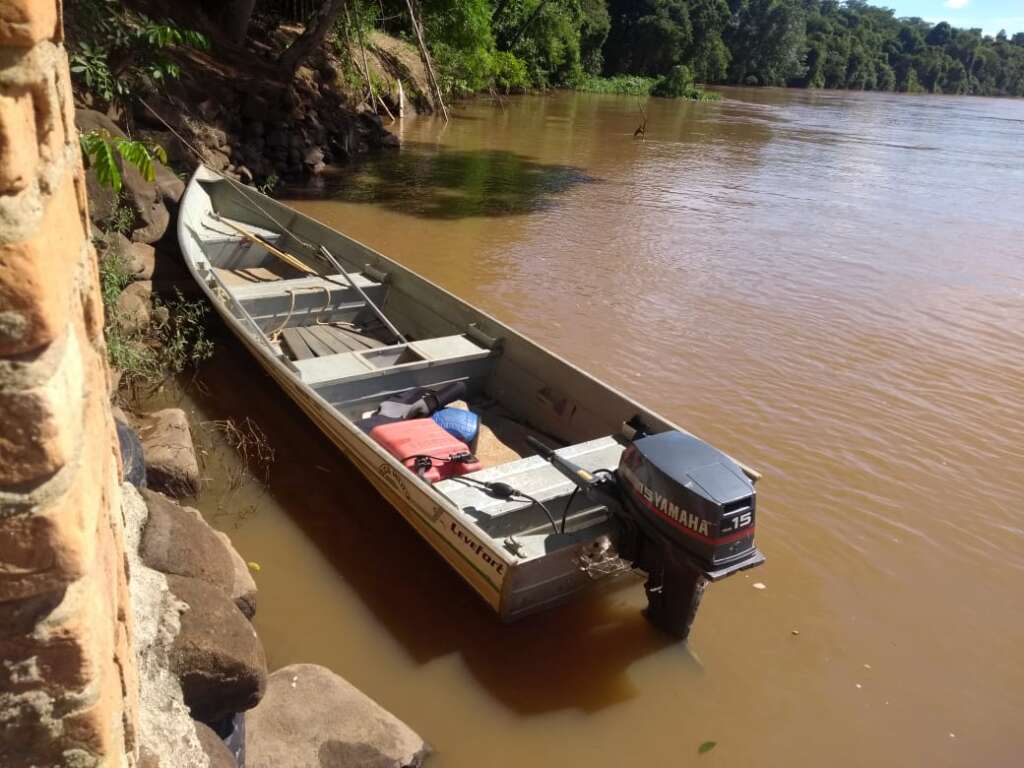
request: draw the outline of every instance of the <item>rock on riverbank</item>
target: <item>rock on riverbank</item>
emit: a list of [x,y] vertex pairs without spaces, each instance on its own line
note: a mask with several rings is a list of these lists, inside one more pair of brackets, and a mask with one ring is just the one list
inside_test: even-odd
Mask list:
[[200,472],[186,415],[181,409],[169,408],[148,414],[140,418],[137,425],[139,436],[143,444],[148,484],[153,488],[175,496],[195,496],[200,487]]
[[170,591],[189,608],[181,617],[181,629],[173,644],[170,655],[171,667],[181,682],[184,698],[194,718],[207,723],[216,722],[237,712],[250,709],[261,701],[267,681],[267,667],[263,648],[252,625],[220,589],[199,579],[168,575],[167,580]]
[[266,694],[260,704],[247,715],[246,762],[248,768],[307,768],[311,766],[371,766],[375,768],[419,768],[430,751],[424,740],[402,722],[338,675],[321,666],[309,664],[295,664],[277,670],[269,677]]

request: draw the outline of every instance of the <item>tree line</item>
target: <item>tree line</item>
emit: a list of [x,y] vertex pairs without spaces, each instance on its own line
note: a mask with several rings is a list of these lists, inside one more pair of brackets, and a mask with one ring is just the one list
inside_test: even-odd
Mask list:
[[985,36],[980,29],[958,29],[945,22],[932,24],[919,18],[897,18],[892,10],[854,0],[551,0],[423,0],[422,10],[433,49],[453,90],[480,90],[492,82],[505,89],[573,86],[589,76],[634,75],[664,77],[680,66],[688,68],[699,82],[709,83],[1004,96],[1024,96],[1024,34]]
[[[294,68],[339,25],[359,25],[416,41],[425,38],[445,91],[457,95],[496,89],[505,92],[596,84],[599,91],[602,77],[617,83],[640,83],[681,93],[695,93],[692,83],[754,85],[1024,97],[1024,33],[984,35],[980,29],[958,29],[945,22],[932,24],[919,18],[897,18],[893,11],[857,0],[181,0],[123,0],[146,8],[154,16],[166,15],[237,44],[244,43],[251,19],[260,16],[304,23],[306,29],[282,57]],[[82,7],[119,5],[118,0],[76,0]]]

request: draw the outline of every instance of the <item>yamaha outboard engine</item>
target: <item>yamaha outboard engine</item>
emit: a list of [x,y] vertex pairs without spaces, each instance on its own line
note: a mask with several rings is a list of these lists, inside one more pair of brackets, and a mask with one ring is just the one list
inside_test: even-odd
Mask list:
[[752,483],[737,464],[724,454],[692,435],[672,431],[638,438],[623,453],[618,470],[625,487],[624,499],[640,525],[655,535],[664,537],[709,569],[716,570],[747,558],[754,550],[755,491]]
[[707,583],[764,563],[764,558],[754,545],[756,495],[752,481],[733,459],[692,435],[676,431],[648,434],[636,417],[624,426],[633,434],[622,456],[617,472],[595,475],[564,459],[533,438],[526,438],[539,453],[589,494],[604,493],[614,501],[607,506],[619,521],[618,556],[647,573],[648,618],[663,630],[684,639],[688,634]]
[[676,636],[687,637],[706,584],[762,563],[764,558],[754,545],[756,495],[752,482],[732,459],[696,437],[675,431],[636,437],[623,452],[617,472],[625,533],[619,545],[620,556],[630,559],[649,575],[646,587],[649,604],[648,614],[653,622]]

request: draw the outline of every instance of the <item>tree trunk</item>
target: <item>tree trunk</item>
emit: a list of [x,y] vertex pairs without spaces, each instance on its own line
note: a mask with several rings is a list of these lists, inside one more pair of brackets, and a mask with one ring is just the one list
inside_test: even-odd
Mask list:
[[223,31],[230,41],[236,44],[242,44],[245,40],[247,29],[257,0],[230,0],[224,9],[221,22]]
[[436,79],[428,50],[424,41],[422,30],[414,4],[416,0],[406,0],[412,26],[417,38],[421,55],[429,80],[434,92],[435,100],[435,107],[440,107],[445,123],[448,123],[448,114],[442,96],[441,91]]
[[281,55],[280,63],[287,71],[294,73],[315,49],[319,47],[334,24],[337,17],[344,6],[343,0],[325,0],[313,18],[308,22],[304,31]]

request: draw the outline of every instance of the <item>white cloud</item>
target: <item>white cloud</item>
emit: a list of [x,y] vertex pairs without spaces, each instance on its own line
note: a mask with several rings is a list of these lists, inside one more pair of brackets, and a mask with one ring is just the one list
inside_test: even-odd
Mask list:
[[959,9],[963,8],[967,6],[970,0],[945,0],[947,1],[943,4],[947,7],[953,9]]

